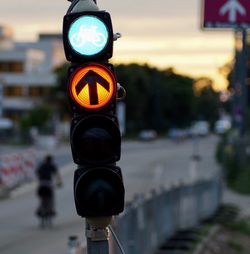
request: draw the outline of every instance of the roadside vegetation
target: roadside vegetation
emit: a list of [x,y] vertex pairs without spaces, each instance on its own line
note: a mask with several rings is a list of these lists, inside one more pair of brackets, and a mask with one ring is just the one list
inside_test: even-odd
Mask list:
[[224,174],[226,183],[228,187],[237,192],[242,194],[249,195],[250,193],[250,107],[249,109],[250,101],[250,96],[248,96],[245,120],[245,126],[244,135],[241,135],[240,132],[241,119],[238,114],[236,116],[235,108],[237,101],[237,97],[238,96],[234,97],[235,92],[234,87],[232,82],[233,68],[233,63],[227,63],[222,69],[224,74],[227,79],[229,84],[227,90],[233,92],[229,103],[228,104],[228,112],[235,112],[235,117],[233,125],[233,129],[222,135],[217,147],[216,154],[217,161],[221,164]]
[[227,186],[233,190],[239,193],[244,194],[250,194],[250,155],[249,151],[250,145],[250,139],[246,137],[241,138],[236,130],[231,130],[222,136],[220,141],[218,144],[216,154],[217,161],[222,165],[224,175]]
[[220,208],[216,214],[213,218],[202,226],[205,230],[201,241],[197,244],[193,250],[187,253],[203,253],[210,254],[219,253],[236,254],[240,253],[245,254],[249,253],[250,245],[250,218],[239,219],[238,217],[239,209],[233,205],[227,204],[223,204]]

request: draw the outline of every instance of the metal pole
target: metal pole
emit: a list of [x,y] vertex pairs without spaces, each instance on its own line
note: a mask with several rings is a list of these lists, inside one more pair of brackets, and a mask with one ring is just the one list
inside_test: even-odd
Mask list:
[[233,127],[239,131],[241,123],[240,125],[241,118],[239,113],[240,104],[239,106],[240,90],[240,83],[239,76],[240,70],[239,66],[240,60],[240,53],[242,48],[242,44],[239,48],[239,39],[239,32],[237,29],[235,32],[235,57],[232,75],[231,79],[233,92],[232,108],[233,122]]
[[89,224],[88,224],[86,220],[86,227],[87,247],[87,254],[109,254],[109,241],[108,243],[109,237],[109,232],[108,228],[102,229],[95,229]]
[[3,85],[1,81],[0,84],[0,119],[3,115]]
[[240,134],[242,136],[244,136],[246,131],[246,125],[247,105],[247,93],[248,95],[247,86],[247,62],[248,58],[247,41],[247,33],[246,29],[243,29],[242,32],[242,47],[240,59],[240,73],[241,93],[241,98],[240,103],[242,111],[242,121],[241,125]]

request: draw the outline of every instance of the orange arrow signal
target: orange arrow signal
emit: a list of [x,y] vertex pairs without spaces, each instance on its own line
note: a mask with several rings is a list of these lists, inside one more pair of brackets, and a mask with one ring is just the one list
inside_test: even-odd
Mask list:
[[85,66],[76,70],[76,72],[74,73],[70,83],[70,91],[72,99],[78,103],[82,107],[89,109],[99,109],[105,106],[113,97],[116,92],[116,82],[115,78],[113,74],[109,69],[102,65],[93,64]]

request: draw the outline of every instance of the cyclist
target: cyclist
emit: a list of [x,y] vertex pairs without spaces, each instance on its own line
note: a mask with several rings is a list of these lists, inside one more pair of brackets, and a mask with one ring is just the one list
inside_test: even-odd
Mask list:
[[36,212],[38,216],[42,218],[47,217],[51,218],[52,217],[56,215],[55,209],[54,196],[54,190],[55,182],[57,186],[61,186],[62,182],[60,174],[59,174],[57,166],[55,165],[53,161],[53,157],[51,155],[47,155],[39,166],[36,172],[39,183],[38,184],[37,194],[40,200],[40,203],[38,208]]

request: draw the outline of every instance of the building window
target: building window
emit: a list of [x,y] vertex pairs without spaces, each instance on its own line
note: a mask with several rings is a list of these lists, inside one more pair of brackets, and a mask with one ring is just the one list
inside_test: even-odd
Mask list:
[[31,97],[43,97],[48,95],[49,93],[49,89],[50,88],[46,87],[32,86],[34,87],[29,87],[29,90],[28,95]]
[[23,96],[23,88],[20,86],[4,86],[4,96],[9,97],[19,97]]
[[24,64],[23,62],[13,61],[11,62],[0,62],[0,73],[2,72],[13,73],[17,73],[24,72]]
[[41,95],[41,87],[29,87],[29,90],[28,95],[31,97],[40,97]]

